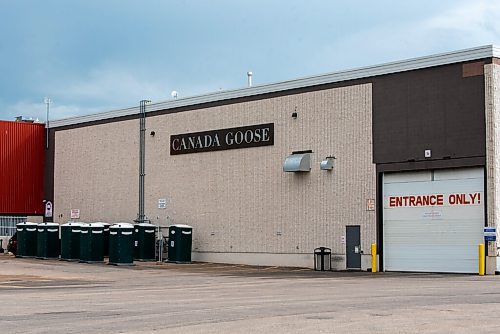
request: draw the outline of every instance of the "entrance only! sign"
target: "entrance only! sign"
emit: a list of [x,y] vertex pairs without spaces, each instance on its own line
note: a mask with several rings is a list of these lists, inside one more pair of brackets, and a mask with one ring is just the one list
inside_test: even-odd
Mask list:
[[477,192],[473,193],[463,193],[441,194],[412,195],[398,196],[389,196],[387,208],[408,207],[440,206],[467,205],[476,205],[481,204],[481,193]]

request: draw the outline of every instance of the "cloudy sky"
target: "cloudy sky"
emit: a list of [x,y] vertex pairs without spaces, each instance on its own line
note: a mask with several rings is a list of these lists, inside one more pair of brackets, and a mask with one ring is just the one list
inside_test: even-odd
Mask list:
[[180,98],[217,91],[246,87],[246,71],[252,71],[254,85],[265,84],[286,80],[489,44],[500,44],[500,1],[460,0],[380,1],[274,0],[70,0],[0,0],[0,119],[11,120],[20,115],[45,120],[44,96],[51,97],[51,120],[133,106],[146,97],[156,102],[171,99],[170,92],[177,90]]

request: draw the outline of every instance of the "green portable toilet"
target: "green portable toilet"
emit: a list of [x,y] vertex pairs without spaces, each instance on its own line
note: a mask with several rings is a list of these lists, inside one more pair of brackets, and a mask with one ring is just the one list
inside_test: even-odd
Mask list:
[[168,256],[168,262],[183,263],[191,263],[192,232],[192,227],[187,225],[178,224],[169,226]]
[[87,224],[82,224],[81,228],[80,237],[80,262],[91,263],[100,262],[104,262],[103,247],[103,233],[104,225],[99,223],[91,223]]
[[104,225],[103,232],[103,253],[105,257],[108,257],[109,255],[109,236],[110,228],[111,224],[103,222],[97,222]]
[[126,223],[118,223],[110,226],[109,245],[109,265],[133,265],[134,256],[134,225]]
[[59,230],[59,224],[46,222],[37,225],[37,258],[42,259],[52,259],[59,258],[60,249]]
[[60,226],[61,232],[61,260],[74,261],[78,261],[80,258],[80,245],[81,229],[82,223],[78,222],[74,222],[70,221]]
[[37,224],[32,222],[24,222],[16,225],[17,235],[17,248],[16,257],[35,257],[37,254]]
[[156,226],[152,224],[147,223],[134,224],[134,231],[135,235],[134,240],[134,259],[141,261],[153,261],[157,258],[155,257],[156,237]]

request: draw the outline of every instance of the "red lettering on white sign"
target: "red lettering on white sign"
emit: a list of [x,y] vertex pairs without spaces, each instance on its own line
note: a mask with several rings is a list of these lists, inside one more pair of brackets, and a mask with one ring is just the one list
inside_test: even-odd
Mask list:
[[480,197],[480,193],[469,194],[465,194],[464,193],[460,194],[450,194],[448,200],[449,204],[452,205],[461,205],[480,204],[481,202]]
[[[456,205],[475,205],[481,203],[481,193],[458,193],[456,194],[450,194],[446,197],[442,194],[415,195],[395,196],[388,196],[389,207],[418,207],[431,206]],[[445,200],[447,201],[445,204]]]
[[389,196],[389,207],[404,207],[408,206],[412,207],[419,206],[438,206],[443,205],[443,194],[434,194],[430,195],[421,195],[399,196]]

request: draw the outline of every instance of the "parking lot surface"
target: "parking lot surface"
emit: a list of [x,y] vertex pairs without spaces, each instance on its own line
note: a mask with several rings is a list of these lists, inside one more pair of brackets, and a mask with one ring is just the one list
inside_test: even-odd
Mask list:
[[345,272],[319,272],[298,268],[258,267],[201,263],[186,264],[154,263],[138,263],[132,267],[119,267],[102,264],[85,264],[52,260],[22,259],[0,254],[0,328],[3,333],[273,333],[492,333],[500,331],[500,276],[491,276],[389,273]]

